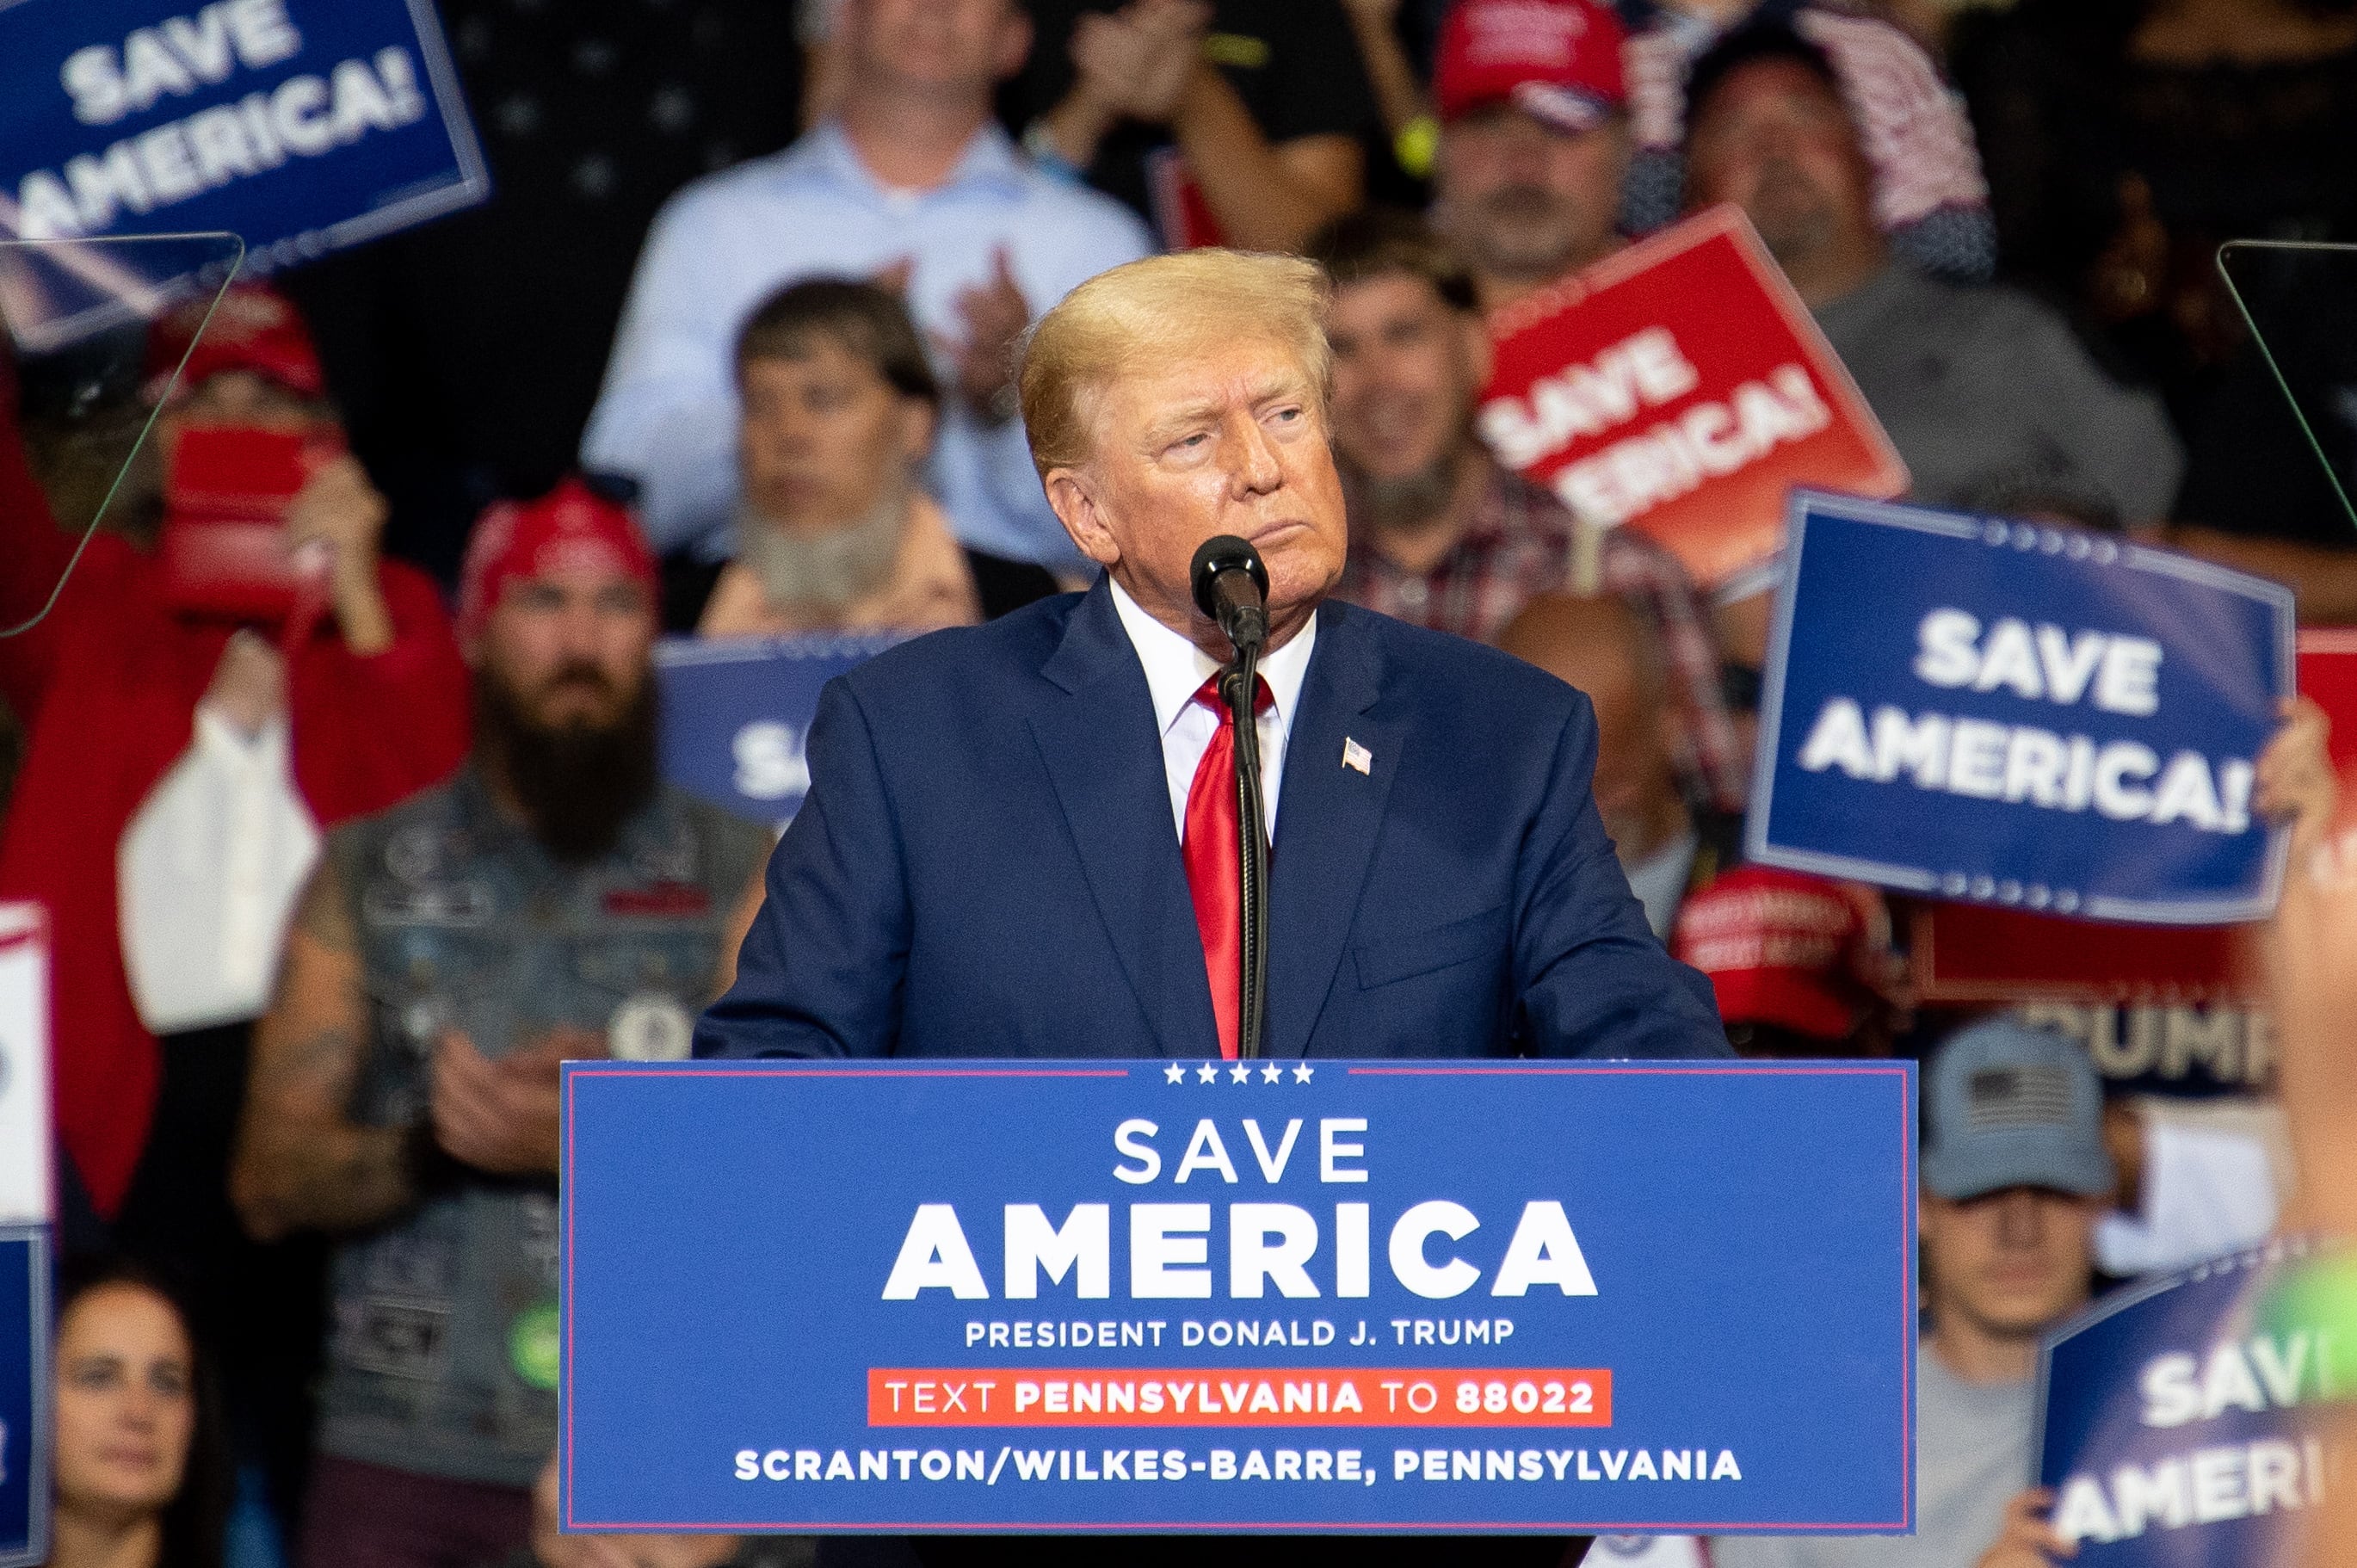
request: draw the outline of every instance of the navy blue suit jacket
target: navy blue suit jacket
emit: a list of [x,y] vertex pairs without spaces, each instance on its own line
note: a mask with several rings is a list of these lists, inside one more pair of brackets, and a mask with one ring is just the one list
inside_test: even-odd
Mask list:
[[[1212,1006],[1146,681],[1103,582],[984,625],[915,639],[828,683],[808,741],[813,788],[770,863],[766,900],[742,950],[735,985],[699,1022],[694,1050],[702,1057],[1217,1057]],[[1266,1051],[1270,1057],[1726,1056],[1728,1052],[1706,981],[1666,955],[1632,897],[1590,797],[1598,739],[1590,703],[1569,685],[1495,650],[1329,600],[1289,733],[1272,858]],[[1370,754],[1365,773],[1342,765],[1346,738]]]

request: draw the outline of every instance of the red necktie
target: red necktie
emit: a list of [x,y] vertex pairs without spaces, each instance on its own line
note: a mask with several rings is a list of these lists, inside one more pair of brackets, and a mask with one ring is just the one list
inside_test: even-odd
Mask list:
[[[1239,1055],[1241,923],[1239,800],[1234,779],[1234,737],[1228,709],[1218,694],[1216,675],[1194,693],[1193,701],[1213,710],[1220,722],[1194,775],[1186,805],[1183,857],[1206,961],[1222,1055],[1231,1060]],[[1273,694],[1265,679],[1255,676],[1254,715],[1273,707]]]

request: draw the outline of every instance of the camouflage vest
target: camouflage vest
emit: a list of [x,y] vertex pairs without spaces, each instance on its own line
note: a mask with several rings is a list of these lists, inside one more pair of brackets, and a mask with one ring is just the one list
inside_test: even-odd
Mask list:
[[[471,767],[447,784],[335,833],[328,851],[356,918],[371,1019],[371,1038],[352,1111],[371,1126],[419,1125],[429,1119],[431,1052],[445,1029],[459,1029],[493,1060],[554,1026],[574,1026],[603,1035],[616,1058],[683,1058],[694,1014],[709,1000],[727,918],[770,845],[770,834],[667,788],[627,823],[615,851],[593,865],[565,865],[497,811]],[[342,1243],[334,1258],[319,1444],[328,1454],[414,1472],[516,1487],[529,1487],[555,1442],[557,1367],[557,1214],[554,1179],[506,1179],[458,1168],[393,1223]]]

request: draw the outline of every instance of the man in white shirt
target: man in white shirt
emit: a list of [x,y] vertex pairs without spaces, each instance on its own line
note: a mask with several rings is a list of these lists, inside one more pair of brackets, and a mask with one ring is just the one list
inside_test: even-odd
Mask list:
[[1041,496],[1012,394],[1012,346],[1029,320],[1085,278],[1149,250],[1145,228],[1119,203],[1035,172],[991,119],[993,86],[1018,67],[1029,45],[1029,26],[1017,0],[848,0],[842,17],[846,74],[841,110],[784,151],[695,182],[667,204],[650,232],[583,447],[584,466],[637,477],[645,528],[659,552],[692,551],[706,562],[727,556],[735,498],[737,410],[730,354],[743,317],[781,284],[810,275],[875,276],[899,290],[933,345],[938,374],[954,392],[938,434],[931,481],[962,542],[981,551],[1078,571],[1086,569]]

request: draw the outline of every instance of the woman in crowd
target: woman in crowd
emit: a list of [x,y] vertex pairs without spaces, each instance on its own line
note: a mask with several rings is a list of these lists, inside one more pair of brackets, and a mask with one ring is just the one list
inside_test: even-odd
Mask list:
[[112,1264],[70,1273],[60,1305],[55,1349],[55,1423],[53,1537],[49,1568],[220,1568],[228,1487],[226,1460],[212,1390],[180,1307],[152,1278],[130,1264]]

